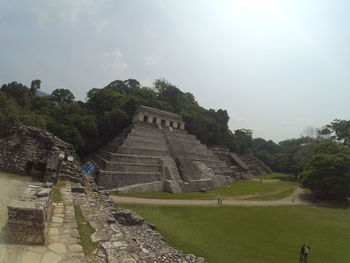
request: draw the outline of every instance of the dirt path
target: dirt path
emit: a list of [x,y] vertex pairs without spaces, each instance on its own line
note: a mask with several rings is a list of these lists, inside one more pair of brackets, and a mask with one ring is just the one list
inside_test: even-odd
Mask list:
[[[169,199],[156,199],[138,198],[132,197],[110,196],[114,201],[124,203],[145,204],[168,205],[217,205],[217,200],[191,200]],[[308,202],[302,201],[298,196],[303,192],[301,188],[297,187],[293,194],[283,199],[279,200],[261,201],[249,200],[231,199],[223,200],[223,205],[229,205],[250,206],[273,206],[288,205],[292,205],[309,204]]]

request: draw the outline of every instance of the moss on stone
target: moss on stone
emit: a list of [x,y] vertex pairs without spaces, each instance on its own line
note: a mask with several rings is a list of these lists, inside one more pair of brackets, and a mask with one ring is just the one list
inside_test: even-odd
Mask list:
[[91,254],[91,252],[95,249],[100,248],[100,246],[97,242],[93,242],[91,238],[91,233],[92,235],[95,231],[84,217],[84,216],[80,207],[80,206],[75,205],[74,208],[76,218],[77,226],[78,224],[78,229],[80,236],[80,242],[86,255]]
[[53,202],[55,203],[59,203],[63,202],[62,196],[60,190],[60,189],[64,187],[66,183],[65,181],[59,179],[55,185],[53,187]]

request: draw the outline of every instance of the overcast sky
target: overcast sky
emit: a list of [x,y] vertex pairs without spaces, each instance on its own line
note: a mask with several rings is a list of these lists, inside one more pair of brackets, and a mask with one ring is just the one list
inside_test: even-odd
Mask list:
[[349,100],[350,96],[350,0],[293,0],[289,1],[265,0],[207,0],[168,0],[130,0],[124,1],[106,0],[0,0],[0,84],[17,81],[29,86],[32,79],[42,79],[42,90],[48,93],[57,88],[69,88],[78,99],[85,100],[87,90],[94,88],[102,88],[113,80],[134,78],[149,87],[156,78],[165,78],[183,91],[193,93],[200,104],[207,108],[226,109],[231,117],[229,125],[231,129],[248,128],[253,130],[253,136],[277,141],[299,136],[306,127],[321,127],[336,118],[349,119],[350,105]]

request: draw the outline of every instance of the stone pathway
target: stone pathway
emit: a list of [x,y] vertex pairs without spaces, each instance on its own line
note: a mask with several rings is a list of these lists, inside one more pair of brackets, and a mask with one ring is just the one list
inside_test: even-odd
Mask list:
[[[266,200],[258,201],[252,200],[230,199],[223,199],[223,205],[228,205],[251,206],[269,206],[292,205],[302,205],[300,204],[306,205],[315,204],[308,201],[303,200],[298,197],[302,194],[303,190],[297,186],[293,194],[283,199],[277,200],[272,200],[268,201]],[[192,200],[170,199],[155,199],[141,198],[118,196],[111,196],[112,199],[118,203],[134,203],[145,204],[168,205],[217,205],[217,200]]]
[[70,182],[68,182],[61,190],[63,201],[62,203],[53,203],[52,214],[48,227],[48,240],[47,245],[43,246],[14,245],[6,244],[0,244],[0,262],[3,263],[86,263],[86,262],[82,247],[80,244],[80,239],[75,216],[72,196]]

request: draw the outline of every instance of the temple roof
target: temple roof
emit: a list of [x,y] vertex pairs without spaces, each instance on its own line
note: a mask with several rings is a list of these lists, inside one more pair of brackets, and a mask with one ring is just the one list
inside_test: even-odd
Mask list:
[[136,113],[142,112],[149,113],[149,114],[161,116],[170,118],[178,120],[183,122],[183,118],[180,115],[165,111],[141,105],[137,110]]

